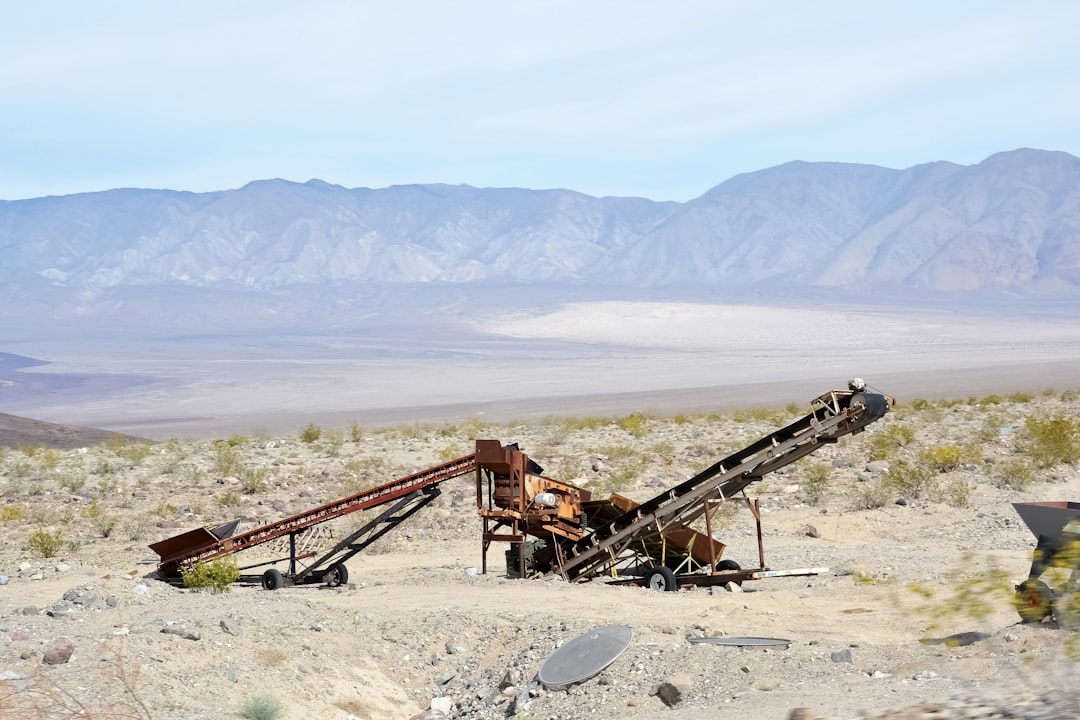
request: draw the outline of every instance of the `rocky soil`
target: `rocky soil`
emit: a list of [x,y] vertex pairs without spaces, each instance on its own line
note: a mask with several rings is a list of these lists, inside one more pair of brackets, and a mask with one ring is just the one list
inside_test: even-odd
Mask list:
[[[476,437],[516,442],[553,477],[644,500],[792,419],[803,407],[694,416],[555,419],[526,425],[399,426],[376,431],[308,426],[291,436],[141,443],[118,439],[70,451],[23,445],[0,454],[0,717],[263,718],[482,718],[686,720],[703,717],[972,717],[1077,717],[1072,636],[1053,621],[1022,625],[1011,603],[1012,585],[1027,577],[1035,540],[1010,504],[1025,501],[1080,500],[1080,467],[1047,456],[1031,421],[1060,420],[1066,444],[1080,441],[1072,420],[1080,411],[1077,393],[1051,393],[928,403],[905,398],[886,419],[750,486],[749,497],[761,501],[765,564],[772,569],[828,568],[819,574],[661,593],[638,587],[506,577],[501,547],[492,547],[484,575],[472,478],[447,481],[437,501],[349,563],[350,579],[343,587],[288,587],[274,592],[241,583],[220,594],[174,587],[154,578],[157,558],[147,545],[190,529],[242,517],[244,530],[471,452]],[[536,676],[559,646],[590,630],[615,623],[634,631],[629,648],[597,676],[565,689],[544,689]],[[730,502],[717,518],[726,556],[753,567],[759,555],[752,517],[741,502]],[[321,526],[306,541],[324,547],[370,518],[358,513]],[[704,637],[764,637],[787,641],[762,648],[692,642]],[[235,557],[244,566],[281,558],[284,548],[265,545]]]

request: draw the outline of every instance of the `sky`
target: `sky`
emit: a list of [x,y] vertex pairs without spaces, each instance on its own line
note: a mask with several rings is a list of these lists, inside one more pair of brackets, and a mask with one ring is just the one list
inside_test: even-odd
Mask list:
[[410,0],[371,2],[364,0],[253,0],[158,2],[139,0],[7,2],[0,15],[0,199],[9,200],[131,187],[202,191],[234,189],[256,179],[320,180],[352,188],[435,182],[486,187],[566,188],[598,196],[636,196],[659,200],[690,200],[731,177],[795,160],[864,163],[900,168],[940,160],[972,165],[997,152],[1027,147],[1080,154],[1080,3],[1069,0],[1030,2],[971,0],[893,3],[717,0],[673,2],[629,0]]

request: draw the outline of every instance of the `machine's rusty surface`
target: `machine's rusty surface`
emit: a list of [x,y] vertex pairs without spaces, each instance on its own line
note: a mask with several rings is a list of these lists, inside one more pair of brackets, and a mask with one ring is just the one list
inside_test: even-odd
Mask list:
[[[842,436],[858,432],[887,413],[893,399],[867,390],[861,381],[853,380],[849,391],[832,391],[812,400],[810,414],[731,455],[679,485],[639,504],[619,495],[595,502],[588,490],[543,475],[543,469],[514,444],[504,445],[498,440],[477,439],[474,453],[237,535],[236,522],[191,530],[149,545],[160,557],[159,576],[176,578],[183,568],[287,537],[289,549],[287,572],[272,568],[262,573],[262,586],[273,590],[287,583],[344,583],[349,575],[343,563],[437,498],[441,482],[474,472],[477,510],[482,522],[483,569],[487,571],[487,552],[492,542],[509,543],[508,572],[512,554],[518,575],[558,573],[570,581],[602,576],[631,581],[644,575],[649,586],[669,590],[684,584],[707,584],[788,574],[810,574],[817,570],[770,571],[764,564],[758,508],[747,501],[758,525],[760,567],[748,571],[721,559],[725,545],[712,538],[711,521],[714,510],[766,474],[791,463]],[[297,537],[314,526],[355,512],[385,506],[382,513],[301,569],[296,561],[316,556],[319,551],[297,547]],[[689,526],[704,515],[705,534]],[[281,560],[271,560],[241,569],[275,564]]]

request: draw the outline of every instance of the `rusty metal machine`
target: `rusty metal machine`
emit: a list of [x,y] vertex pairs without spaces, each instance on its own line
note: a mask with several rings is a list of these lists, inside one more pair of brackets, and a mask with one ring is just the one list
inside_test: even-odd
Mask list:
[[[765,568],[760,536],[760,516],[755,505],[745,498],[744,490],[767,474],[792,463],[843,436],[863,431],[867,425],[883,417],[894,403],[893,397],[869,390],[861,379],[850,380],[848,390],[827,392],[811,401],[809,414],[725,458],[682,483],[640,503],[614,500],[603,510],[592,505],[593,517],[587,521],[591,531],[579,539],[552,535],[548,546],[534,553],[531,574],[557,573],[571,582],[600,577],[645,584],[657,590],[674,590],[681,586],[723,583],[782,575],[815,574],[815,569],[776,571]],[[711,538],[710,515],[720,503],[734,499],[741,493],[757,519],[761,567],[749,571],[719,559],[724,546]],[[705,516],[706,534],[691,530],[690,523]]]
[[[1059,626],[1071,629],[1080,629],[1080,503],[1065,501],[1014,503],[1014,507],[1037,540],[1028,578],[1016,586],[1015,604],[1023,622],[1041,622],[1052,614]],[[1057,569],[1066,579],[1054,590],[1044,579],[1052,569]]]
[[[616,582],[644,582],[658,590],[673,590],[682,585],[719,583],[787,574],[810,574],[816,570],[775,571],[765,568],[758,508],[745,497],[744,488],[766,475],[845,435],[856,433],[886,414],[893,401],[889,396],[867,390],[862,380],[852,380],[847,391],[831,391],[811,401],[810,414],[731,455],[675,487],[641,503],[616,495],[606,500],[594,500],[588,490],[544,476],[543,469],[514,444],[504,445],[498,440],[477,440],[474,453],[301,513],[239,533],[237,522],[198,528],[149,545],[159,556],[158,577],[177,580],[185,567],[287,538],[288,556],[241,567],[241,571],[288,562],[285,572],[271,566],[261,574],[240,577],[272,590],[291,584],[343,585],[349,577],[345,562],[429,504],[439,495],[441,482],[475,472],[477,511],[482,520],[482,560],[485,573],[490,543],[503,541],[510,545],[508,571],[521,577],[554,573],[574,582],[603,576]],[[711,517],[718,506],[742,493],[757,522],[760,566],[749,571],[721,558],[725,545],[712,538]],[[301,550],[296,541],[312,528],[351,513],[386,506],[378,516],[328,549]],[[705,533],[691,528],[691,523],[704,516]]]

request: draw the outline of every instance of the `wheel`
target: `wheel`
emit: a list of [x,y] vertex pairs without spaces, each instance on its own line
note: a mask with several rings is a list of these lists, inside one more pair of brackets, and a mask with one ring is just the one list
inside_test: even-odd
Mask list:
[[323,579],[326,584],[332,587],[344,585],[348,582],[349,575],[347,567],[342,563],[338,563],[334,565],[324,574]]
[[267,570],[263,573],[261,582],[262,586],[265,590],[276,590],[281,589],[284,585],[284,579],[280,571],[272,568]]
[[651,569],[646,576],[646,584],[650,589],[658,591],[673,591],[677,590],[677,584],[675,575],[671,569],[663,566],[659,566]]
[[1028,579],[1016,587],[1015,603],[1019,614],[1024,622],[1040,622],[1051,613],[1052,593],[1046,583],[1036,579]]
[[716,567],[716,571],[736,571],[741,570],[741,566],[736,561],[728,559],[724,559],[717,562]]

